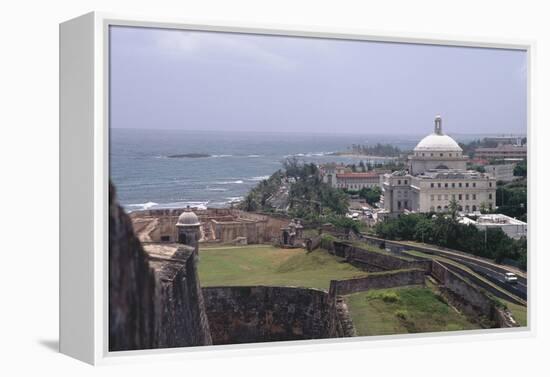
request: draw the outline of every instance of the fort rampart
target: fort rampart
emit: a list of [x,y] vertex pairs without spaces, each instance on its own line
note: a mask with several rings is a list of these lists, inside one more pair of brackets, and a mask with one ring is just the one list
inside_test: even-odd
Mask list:
[[408,270],[400,270],[384,272],[370,273],[365,277],[342,280],[331,280],[330,287],[330,293],[336,295],[343,295],[375,289],[393,288],[402,286],[419,285],[425,285],[425,271],[420,269],[410,269]]
[[336,306],[336,298],[321,290],[305,288],[270,286],[240,286],[236,287],[211,287],[203,288],[203,292],[212,338],[214,344],[226,344],[277,341],[342,337],[347,335],[341,313]]
[[433,260],[431,274],[440,284],[440,290],[446,299],[463,313],[473,319],[479,321],[481,315],[490,321],[489,327],[514,327],[518,325],[509,311],[485,290],[477,286],[451,270],[439,262]]
[[182,246],[170,249],[163,249],[148,251],[144,249],[135,235],[129,218],[114,200],[114,189],[110,189],[109,231],[109,351],[206,345],[212,344],[196,267],[196,257],[192,248]]
[[[201,242],[231,243],[238,239],[246,238],[246,242],[251,244],[262,243],[269,243],[280,236],[280,229],[288,224],[290,220],[261,214],[251,213],[231,208],[210,208],[206,209],[194,209],[193,211],[199,219],[201,224]],[[175,209],[153,209],[137,211],[130,213],[135,232],[142,242],[177,242],[177,232],[176,225],[179,215],[187,209],[181,208]]]
[[395,255],[385,254],[382,250],[379,252],[370,250],[344,242],[334,241],[333,244],[333,253],[338,256],[346,258],[349,262],[364,265],[371,270],[380,271],[384,271],[406,269],[421,269],[427,272],[430,270],[430,261],[416,260]]

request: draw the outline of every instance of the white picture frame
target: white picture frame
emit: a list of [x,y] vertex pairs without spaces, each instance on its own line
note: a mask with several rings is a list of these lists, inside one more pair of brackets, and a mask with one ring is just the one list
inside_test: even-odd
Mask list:
[[[108,352],[108,249],[109,99],[108,30],[111,25],[296,36],[425,44],[514,49],[526,51],[528,64],[527,76],[528,88],[528,139],[533,140],[535,131],[532,122],[533,106],[532,95],[534,42],[522,40],[502,40],[448,36],[375,32],[356,30],[229,23],[205,23],[150,17],[141,17],[93,12],[60,24],[60,348],[60,352],[91,364],[102,364],[134,361],[138,359],[225,356],[240,352],[255,353],[290,352],[297,347],[319,350],[344,349],[348,347],[374,347],[407,343],[470,341],[488,338],[497,339],[533,336],[536,328],[534,288],[529,284],[528,328],[513,329],[476,330],[464,332],[437,334],[400,335],[226,346],[209,346],[168,349]],[[534,177],[529,175],[529,194],[528,219],[534,218],[536,210],[533,197]],[[530,242],[528,252],[529,280],[535,281],[535,255]],[[530,143],[528,157],[535,156],[535,143]]]

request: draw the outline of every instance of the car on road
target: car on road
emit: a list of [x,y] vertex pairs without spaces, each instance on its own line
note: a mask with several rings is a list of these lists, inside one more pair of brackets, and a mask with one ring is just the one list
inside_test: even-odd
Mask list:
[[514,273],[508,272],[504,274],[504,278],[506,282],[512,284],[516,284],[518,279],[517,280],[517,276]]

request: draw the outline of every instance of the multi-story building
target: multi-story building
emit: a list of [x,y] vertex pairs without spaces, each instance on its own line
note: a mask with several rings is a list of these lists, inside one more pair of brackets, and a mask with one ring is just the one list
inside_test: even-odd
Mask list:
[[511,217],[501,214],[485,214],[487,215],[482,215],[473,220],[467,217],[464,217],[459,221],[464,224],[470,224],[474,225],[479,229],[483,231],[487,229],[495,228],[499,228],[510,237],[516,239],[523,237],[527,237],[527,223]]
[[437,116],[435,120],[435,126],[434,133],[425,137],[418,143],[409,159],[409,171],[397,171],[383,176],[382,184],[384,211],[390,215],[395,215],[406,211],[419,212],[447,212],[451,203],[454,199],[457,203],[460,212],[473,212],[484,208],[491,209],[495,206],[496,192],[496,180],[488,174],[466,169],[466,157],[462,155],[462,149],[450,136],[443,135],[441,117]]
[[375,172],[365,172],[363,173],[353,172],[346,173],[336,174],[336,187],[354,190],[359,190],[363,188],[369,188],[380,187],[380,174]]
[[515,164],[499,164],[495,165],[485,165],[484,168],[486,173],[490,175],[498,181],[509,182],[513,181],[516,177],[514,176],[514,172]]
[[522,141],[523,137],[519,136],[497,136],[493,137],[485,137],[483,141],[491,143],[496,143],[496,145],[503,145],[507,144],[516,145],[522,145]]
[[527,159],[527,145],[516,145],[506,144],[504,145],[499,145],[496,147],[491,148],[485,147],[477,148],[475,151],[475,158],[488,159],[504,160],[507,159]]
[[321,167],[321,171],[324,182],[336,188],[355,190],[359,190],[363,188],[367,188],[380,187],[380,178],[382,173],[376,171],[360,172],[353,172],[352,170],[341,164],[333,164],[326,164]]

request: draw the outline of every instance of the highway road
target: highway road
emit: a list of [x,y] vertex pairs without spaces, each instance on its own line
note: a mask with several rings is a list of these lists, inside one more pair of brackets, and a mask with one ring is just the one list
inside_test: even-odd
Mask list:
[[[493,261],[462,252],[439,247],[432,245],[386,240],[379,239],[361,234],[365,238],[369,238],[387,242],[386,245],[391,244],[399,246],[405,249],[414,250],[443,257],[465,266],[469,268],[492,283],[512,294],[524,300],[527,300],[528,289],[527,288],[527,273],[511,266],[498,264]],[[513,284],[506,282],[504,276],[505,272],[512,272],[518,276],[518,282]]]

